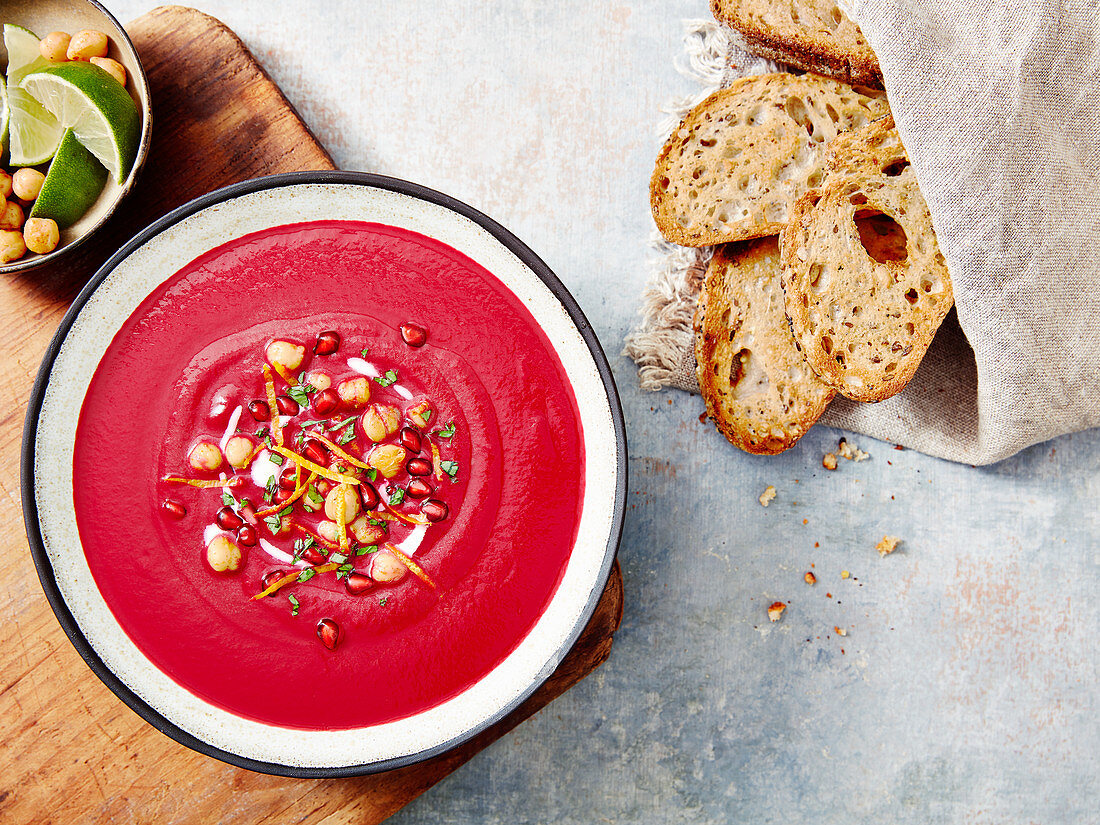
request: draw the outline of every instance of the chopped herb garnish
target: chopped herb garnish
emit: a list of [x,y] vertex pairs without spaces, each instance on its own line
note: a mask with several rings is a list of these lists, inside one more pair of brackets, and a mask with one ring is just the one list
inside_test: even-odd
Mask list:
[[457,430],[453,421],[447,424],[443,429],[436,431],[435,434],[441,438],[448,439],[452,438]]
[[331,431],[338,431],[354,423],[357,419],[353,416],[342,421],[334,422],[328,425],[328,429]]
[[282,466],[285,461],[285,457],[280,454],[272,452],[269,456],[269,460],[273,463],[277,465]]
[[315,543],[314,539],[310,536],[303,539],[299,539],[295,540],[293,545],[294,551],[293,561],[296,562],[300,560],[304,552]]
[[291,605],[291,616],[298,616],[299,614],[300,602],[294,594],[288,594],[288,600]]
[[333,553],[329,559],[329,561],[339,564],[342,564],[346,562],[348,558],[348,556],[342,553]]
[[388,369],[383,375],[375,377],[373,380],[381,386],[384,387],[389,387],[398,380],[398,375],[397,371],[393,369]]
[[317,388],[308,383],[302,383],[288,388],[287,394],[302,407],[307,407],[309,404],[309,395],[316,392]]
[[369,524],[376,526],[387,526],[385,521],[380,519],[369,519]]
[[366,546],[358,547],[355,551],[355,555],[359,556],[362,555],[372,554],[378,552],[378,545],[370,545]]
[[401,504],[405,497],[405,490],[402,488],[396,488],[391,494],[388,502],[390,506],[395,506]]
[[320,508],[324,504],[324,499],[317,490],[314,485],[310,484],[304,495],[303,503],[303,507],[311,512]]
[[306,582],[312,578],[316,575],[316,571],[311,568],[307,568],[300,573],[297,578],[297,582]]
[[455,461],[449,460],[440,462],[440,469],[450,477],[452,481],[455,480],[458,469],[458,463]]
[[[345,578],[355,569],[353,565],[349,563],[343,564],[336,570],[336,577],[338,581]],[[335,561],[335,556],[333,558]]]
[[360,352],[361,352],[362,357],[366,358],[369,354],[369,347],[364,346]]
[[388,601],[388,596],[379,599],[379,605],[385,607]]
[[270,430],[268,426],[265,425],[258,428],[255,433],[255,437],[263,439],[269,435]]
[[234,497],[228,490],[223,490],[222,499],[223,504],[227,506],[238,507],[240,506],[238,501]]
[[347,468],[342,464],[335,464],[332,468],[338,473],[342,474],[347,472]]
[[271,502],[275,493],[278,488],[278,479],[274,474],[268,481],[265,486],[265,490],[263,498],[265,502]]
[[369,480],[373,482],[377,480],[377,470],[371,468],[366,471],[366,474]]
[[340,445],[345,445],[347,444],[356,438],[356,433],[354,429],[349,429],[340,435],[336,442]]
[[276,532],[280,530],[282,525],[282,517],[278,514],[273,514],[264,518],[264,521],[268,526],[272,532]]

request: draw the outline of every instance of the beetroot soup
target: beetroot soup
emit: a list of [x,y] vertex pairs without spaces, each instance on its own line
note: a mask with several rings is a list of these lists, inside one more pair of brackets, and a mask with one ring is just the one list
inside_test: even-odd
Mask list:
[[193,693],[236,714],[283,726],[316,729],[358,727],[399,719],[436,705],[481,679],[519,644],[549,603],[563,574],[576,536],[583,492],[584,452],[576,401],[550,343],[519,300],[485,269],[447,245],[399,228],[344,220],[289,225],[245,236],[199,257],[156,289],[124,324],[96,370],[81,412],[74,458],[75,509],[81,541],[96,584],[125,632],[156,666]]

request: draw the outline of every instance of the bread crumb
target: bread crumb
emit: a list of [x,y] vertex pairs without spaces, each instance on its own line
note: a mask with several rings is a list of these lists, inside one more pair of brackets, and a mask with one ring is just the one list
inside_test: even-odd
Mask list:
[[837,626],[834,626],[834,631],[837,635],[842,637],[847,635],[846,629],[841,628]]
[[850,574],[848,570],[842,570],[841,573],[841,578],[844,579],[848,579],[850,575]]
[[776,495],[776,488],[772,485],[768,485],[764,491],[759,497],[759,501],[762,506],[767,507],[771,501],[775,499]]
[[768,607],[768,614],[770,621],[775,622],[779,621],[786,606],[782,601],[776,601]]
[[884,536],[880,542],[875,546],[881,556],[884,556],[894,552],[901,540],[899,538],[891,536]]
[[825,454],[822,460],[822,464],[825,469],[832,471],[837,468],[837,456],[833,453],[830,452]]
[[804,579],[807,584],[812,585],[816,584],[816,577],[813,572],[807,571],[804,575]]
[[858,446],[852,446],[846,439],[841,438],[838,444],[838,453],[840,457],[857,462],[863,461],[869,458],[869,454],[860,449]]

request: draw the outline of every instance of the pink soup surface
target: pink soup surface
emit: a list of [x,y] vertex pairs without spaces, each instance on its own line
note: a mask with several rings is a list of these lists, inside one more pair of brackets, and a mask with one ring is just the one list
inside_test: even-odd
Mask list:
[[[96,370],[81,412],[74,458],[75,511],[83,548],[98,587],[125,632],[154,664],[187,690],[233,713],[268,723],[307,730],[359,727],[400,719],[437,705],[469,687],[499,664],[528,634],[557,590],[576,538],[583,494],[584,452],[578,410],[565,373],[547,338],[517,298],[486,269],[445,244],[400,228],[359,222],[317,221],[257,232],[208,252],[165,280],[125,322]],[[429,526],[413,557],[436,587],[413,575],[353,597],[330,571],[256,601],[264,575],[295,569],[257,545],[243,548],[242,567],[235,573],[216,573],[205,564],[205,535],[210,537],[223,492],[165,482],[169,475],[202,476],[187,468],[187,452],[196,441],[224,438],[232,409],[264,397],[262,368],[266,343],[278,338],[304,343],[308,354],[302,370],[349,374],[349,359],[361,358],[383,373],[392,368],[411,400],[372,380],[372,398],[404,410],[427,398],[434,409],[424,437],[459,468],[453,477],[427,478],[450,512],[444,521]],[[340,623],[340,643],[334,651],[321,644],[314,628],[326,616]],[[318,333],[339,330],[340,350],[324,357],[311,354]],[[429,331],[425,346],[410,347],[398,329],[411,322]],[[261,524],[256,533],[271,545],[289,549],[291,537],[272,534]],[[186,517],[171,519],[161,506],[168,497],[186,506]],[[347,450],[361,457],[371,445],[360,430]],[[252,436],[259,426],[245,410],[235,429]],[[390,527],[395,543],[413,528],[397,522]],[[393,509],[415,515],[421,502],[408,500]],[[350,558],[357,571],[369,569],[370,554]],[[431,434],[454,421],[451,439]]]

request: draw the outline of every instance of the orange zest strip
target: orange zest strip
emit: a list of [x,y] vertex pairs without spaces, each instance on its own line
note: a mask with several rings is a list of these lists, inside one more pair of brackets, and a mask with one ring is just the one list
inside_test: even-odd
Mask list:
[[384,520],[392,522],[399,521],[415,525],[424,525],[429,524],[426,518],[415,516],[411,516],[406,514],[391,510],[383,504],[386,509],[385,511],[380,510],[372,511],[372,514]]
[[388,550],[394,554],[412,573],[433,589],[437,589],[437,585],[419,565],[392,544],[387,542],[384,546]]
[[303,468],[323,478],[337,483],[355,485],[360,483],[359,479],[352,476],[341,474],[317,464],[282,446],[276,446],[272,449]]
[[208,480],[190,479],[178,476],[165,476],[163,480],[166,482],[184,484],[199,488],[207,489],[214,488],[237,487],[242,483],[242,479],[238,476],[234,476],[228,479],[214,479]]
[[440,451],[435,443],[431,442],[430,444],[432,456],[434,477],[438,480],[442,480],[443,476]]
[[368,470],[372,469],[369,465],[351,455],[331,440],[324,436],[312,430],[307,430],[307,437],[315,439],[325,445],[339,458],[361,469]]
[[341,552],[346,553],[349,548],[345,518],[346,514],[346,492],[347,487],[344,485],[337,486],[338,494],[335,501],[335,521],[337,525],[338,533],[338,544]]
[[304,484],[299,483],[292,495],[282,502],[256,512],[255,514],[257,518],[262,518],[280,512],[287,507],[293,505],[306,491],[317,475],[312,473],[306,480]]
[[284,444],[284,440],[275,390],[274,381],[271,374],[271,370],[267,364],[262,365],[265,382],[265,389],[267,402],[269,409],[271,427],[275,443],[280,447]]
[[[304,570],[296,570],[280,578],[275,581],[263,591],[253,596],[252,599],[257,600],[264,598],[273,594],[285,586],[295,581]],[[304,569],[311,569],[316,573],[322,573],[332,571],[337,569],[339,565],[335,563],[326,563],[326,564]]]
[[297,380],[292,374],[288,373],[282,365],[278,364],[271,364],[272,367],[279,376],[290,386],[297,386],[299,382]]
[[292,521],[292,526],[309,537],[313,539],[316,544],[330,550],[340,550],[338,545],[329,541],[313,531],[302,525]]

